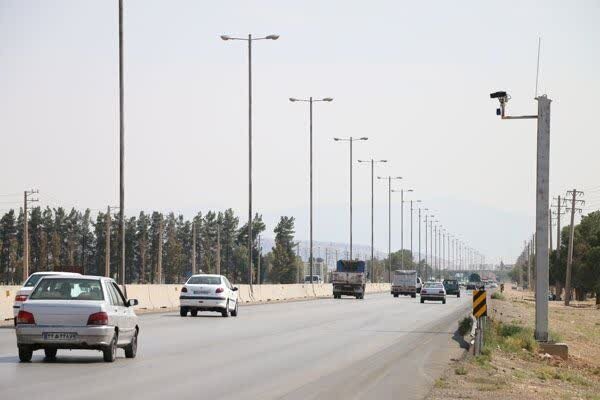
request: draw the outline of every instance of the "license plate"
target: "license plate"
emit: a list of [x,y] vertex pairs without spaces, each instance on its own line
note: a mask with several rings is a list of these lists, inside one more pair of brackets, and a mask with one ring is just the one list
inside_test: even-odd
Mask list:
[[44,332],[43,335],[43,340],[60,341],[68,341],[77,339],[77,333],[65,332]]
[[194,294],[208,294],[211,292],[208,290],[197,290],[199,291],[194,291]]

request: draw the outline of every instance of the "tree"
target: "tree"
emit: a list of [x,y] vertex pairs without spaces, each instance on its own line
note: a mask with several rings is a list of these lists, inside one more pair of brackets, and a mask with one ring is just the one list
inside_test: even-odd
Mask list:
[[294,217],[288,217],[282,216],[274,230],[275,236],[275,246],[272,250],[272,266],[270,272],[270,281],[278,283],[295,283],[299,266],[297,258],[294,252],[295,243],[294,242]]

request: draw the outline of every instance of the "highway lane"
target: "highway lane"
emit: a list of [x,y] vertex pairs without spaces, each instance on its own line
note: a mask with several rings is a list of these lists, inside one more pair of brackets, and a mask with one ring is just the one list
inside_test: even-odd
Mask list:
[[125,359],[122,350],[114,364],[103,363],[100,352],[88,351],[59,351],[57,362],[43,362],[43,352],[35,352],[32,363],[19,363],[13,329],[0,329],[0,392],[3,398],[26,398],[32,396],[45,399],[107,399],[119,394],[131,399],[160,399],[175,395],[179,399],[197,398],[226,399],[324,399],[350,398],[363,399],[396,397],[406,399],[423,398],[432,386],[434,380],[446,367],[450,358],[460,355],[459,343],[452,338],[459,318],[468,313],[471,297],[464,294],[460,299],[449,297],[446,306],[439,303],[420,304],[419,300],[406,297],[394,298],[388,294],[370,294],[363,301],[350,298],[281,303],[240,307],[240,317],[225,319],[214,313],[205,313],[198,317],[181,318],[176,313],[148,314],[140,316],[140,335],[138,355],[134,360]]

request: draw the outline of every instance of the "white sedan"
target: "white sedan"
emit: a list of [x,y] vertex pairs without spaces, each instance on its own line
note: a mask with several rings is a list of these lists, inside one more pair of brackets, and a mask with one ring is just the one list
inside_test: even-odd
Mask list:
[[85,349],[102,351],[105,362],[114,362],[117,348],[123,348],[127,358],[135,358],[137,350],[137,342],[139,330],[137,316],[132,308],[139,303],[134,299],[126,299],[117,283],[110,278],[93,276],[67,276],[56,275],[43,277],[35,287],[28,300],[23,303],[17,317],[16,335],[19,357],[22,362],[30,361],[35,350],[43,349],[47,360],[55,360],[58,349]]
[[180,315],[183,317],[187,316],[188,312],[193,316],[197,316],[198,311],[209,311],[220,312],[223,317],[238,316],[238,288],[232,285],[225,276],[221,275],[198,274],[190,277],[181,290],[180,299]]
[[16,327],[16,319],[22,303],[27,300],[36,285],[42,277],[49,276],[55,276],[59,275],[64,276],[80,276],[80,273],[61,272],[53,271],[44,271],[42,272],[36,272],[30,275],[24,284],[22,288],[17,291],[14,301],[13,308],[14,323]]

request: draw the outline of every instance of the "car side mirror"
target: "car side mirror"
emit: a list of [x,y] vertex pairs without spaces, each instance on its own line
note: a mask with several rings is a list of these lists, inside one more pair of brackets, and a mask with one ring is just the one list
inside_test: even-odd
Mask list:
[[238,287],[234,287],[233,286],[232,291],[238,291],[239,290]]
[[127,307],[132,307],[138,305],[139,303],[137,299],[128,299],[126,305],[127,303]]

